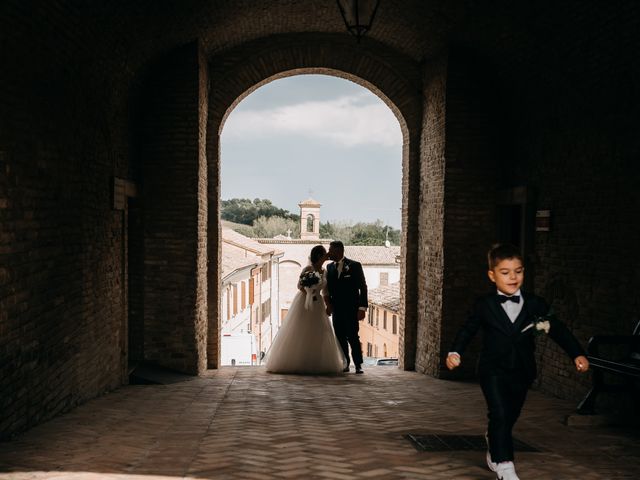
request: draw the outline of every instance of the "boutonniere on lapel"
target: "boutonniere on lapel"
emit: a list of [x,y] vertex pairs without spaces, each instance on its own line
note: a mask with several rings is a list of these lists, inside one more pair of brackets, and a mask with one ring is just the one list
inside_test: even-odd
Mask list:
[[349,269],[349,265],[346,263],[345,263],[343,268],[343,272],[344,274],[348,273]]
[[546,315],[539,316],[535,316],[533,321],[523,329],[521,330],[521,334],[530,329],[534,329],[533,330],[534,335],[540,335],[549,333],[551,327],[550,320],[555,318],[555,314],[551,308]]

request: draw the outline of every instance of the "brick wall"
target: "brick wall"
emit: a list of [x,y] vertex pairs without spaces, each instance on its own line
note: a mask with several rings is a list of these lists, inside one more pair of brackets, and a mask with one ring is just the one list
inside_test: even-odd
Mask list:
[[444,57],[425,66],[423,93],[424,101],[422,135],[420,141],[421,166],[420,171],[420,205],[418,221],[419,234],[418,239],[418,261],[416,267],[418,286],[418,318],[416,332],[416,345],[415,370],[435,375],[438,371],[442,307],[444,258],[443,254],[445,207],[445,139],[447,71],[446,57]]
[[[538,191],[537,208],[551,210],[551,232],[537,232],[535,239],[535,289],[551,303],[561,319],[571,328],[584,346],[593,334],[629,334],[640,310],[640,271],[637,259],[637,247],[640,243],[640,228],[637,219],[640,206],[637,184],[639,177],[640,142],[630,127],[636,120],[630,112],[621,111],[614,97],[620,94],[604,81],[597,89],[601,97],[590,103],[587,109],[562,91],[542,91],[524,99],[530,115],[517,118],[513,126],[515,157],[519,159],[513,174]],[[553,342],[543,342],[540,349],[540,389],[565,398],[578,399],[589,389],[590,377],[576,374],[569,359]],[[542,102],[539,97],[542,93],[550,101]],[[621,396],[614,396],[613,402],[623,401]]]
[[56,2],[35,2],[29,5],[4,1],[0,11],[2,70],[0,79],[0,269],[0,437],[6,438],[121,384],[125,377],[124,330],[126,303],[124,284],[124,213],[112,210],[111,185],[113,175],[126,177],[130,147],[122,132],[127,128],[127,117],[117,90],[103,90],[106,80],[90,73],[88,64],[81,62],[89,29],[74,15],[60,9]]
[[[31,426],[126,381],[127,342],[136,359],[149,352],[149,359],[190,372],[202,371],[207,352],[209,367],[217,366],[219,267],[219,130],[228,111],[249,92],[270,80],[298,73],[325,73],[353,80],[376,91],[397,114],[403,128],[403,229],[401,365],[438,375],[443,351],[468,306],[468,299],[485,288],[483,255],[491,238],[496,190],[524,185],[538,192],[537,206],[552,210],[552,232],[535,235],[533,252],[534,290],[547,296],[583,342],[593,333],[627,333],[639,310],[638,213],[638,65],[640,4],[629,1],[616,2],[615,8],[597,2],[468,4],[411,2],[401,9],[382,3],[374,30],[358,45],[346,32],[335,7],[323,0],[262,2],[258,22],[254,2],[196,2],[189,10],[174,2],[80,3],[63,0],[0,1],[0,291],[0,430],[4,436]],[[577,378],[555,346],[542,344],[540,389],[570,398],[579,397],[587,387],[588,377]],[[111,177],[135,179],[144,193],[127,215],[111,209]],[[132,123],[137,106],[141,113],[157,112],[155,129],[145,138]],[[191,46],[173,60],[164,54],[199,37],[207,51]],[[145,83],[141,72],[151,62],[159,62],[156,83]],[[467,49],[452,48],[447,60],[435,60],[452,42]],[[146,91],[158,100],[145,104],[137,98]],[[492,175],[497,160],[508,175]],[[151,149],[146,157],[131,145]],[[209,168],[204,166],[205,133]],[[206,57],[211,75],[207,91]]]
[[[373,41],[358,45],[352,38],[331,34],[292,34],[276,36],[247,43],[210,59],[210,81],[209,132],[206,151],[209,156],[209,252],[210,264],[218,267],[209,269],[209,327],[208,354],[210,367],[215,367],[219,349],[219,321],[218,317],[220,256],[219,244],[212,235],[218,234],[219,170],[219,133],[229,112],[247,95],[260,86],[274,80],[295,74],[311,73],[332,75],[348,79],[368,88],[381,97],[398,117],[404,135],[403,160],[403,251],[402,272],[401,315],[405,320],[400,329],[400,355],[403,368],[413,368],[417,319],[417,285],[415,273],[418,252],[417,231],[418,204],[419,138],[422,103],[418,94],[420,82],[418,65],[410,59]],[[214,292],[212,285],[218,285]]]
[[144,262],[144,354],[145,360],[184,372],[196,374],[206,369],[206,257],[207,180],[204,141],[206,129],[206,72],[201,74],[202,58],[198,45],[194,43],[180,48],[161,58],[150,71],[146,85],[142,141],[143,186]]
[[[467,51],[452,47],[448,61],[446,101],[446,152],[444,234],[444,280],[445,290],[443,294],[442,331],[440,350],[440,365],[460,326],[466,318],[474,299],[492,288],[486,274],[486,253],[490,245],[497,241],[497,226],[496,222],[497,196],[500,186],[501,176],[498,171],[500,131],[496,118],[500,109],[500,95],[493,85],[495,75],[486,63]],[[466,353],[463,364],[456,374],[466,376],[474,373],[480,341],[479,337]],[[442,373],[449,372],[443,367]]]

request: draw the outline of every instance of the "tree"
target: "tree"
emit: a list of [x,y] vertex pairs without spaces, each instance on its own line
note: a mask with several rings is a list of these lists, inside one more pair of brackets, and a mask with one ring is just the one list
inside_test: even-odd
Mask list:
[[320,227],[320,234],[321,238],[328,238],[342,241],[346,245],[351,245],[352,233],[351,226],[345,222],[336,222],[332,223],[328,222],[324,223],[321,222]]
[[266,217],[262,216],[253,221],[253,233],[256,238],[272,238],[278,235],[287,235],[287,231],[290,230],[292,238],[300,238],[300,227],[299,223],[289,218],[285,218],[277,216]]
[[321,237],[340,240],[346,245],[384,245],[387,238],[391,245],[400,245],[400,231],[384,224],[380,219],[375,222],[371,223],[359,222],[353,225],[343,222],[329,223],[329,222],[321,224],[320,229]]
[[299,216],[294,214],[284,209],[279,208],[272,204],[271,200],[257,198],[252,201],[245,198],[235,198],[228,200],[221,201],[221,219],[237,223],[248,225],[252,225],[255,220],[260,217],[267,217],[277,216],[294,220],[298,220]]

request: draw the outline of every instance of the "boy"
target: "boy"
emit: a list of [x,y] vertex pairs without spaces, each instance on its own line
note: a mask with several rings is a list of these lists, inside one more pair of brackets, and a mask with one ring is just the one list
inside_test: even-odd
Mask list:
[[487,463],[490,469],[497,473],[498,480],[518,480],[513,461],[512,429],[519,416],[528,389],[536,376],[534,333],[547,332],[550,337],[563,348],[574,361],[578,372],[588,371],[589,363],[580,344],[564,325],[549,313],[549,308],[543,298],[520,291],[524,277],[523,259],[514,245],[495,245],[488,253],[488,277],[496,286],[497,292],[481,297],[476,301],[468,318],[458,333],[446,360],[447,367],[451,370],[459,366],[465,349],[480,328],[483,332],[483,344],[478,365],[479,382],[488,407],[488,431],[486,436],[488,444]]

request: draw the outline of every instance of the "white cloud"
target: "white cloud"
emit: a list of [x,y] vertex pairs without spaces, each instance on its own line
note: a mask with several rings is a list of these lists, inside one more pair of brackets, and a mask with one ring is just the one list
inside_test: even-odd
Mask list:
[[230,113],[223,130],[223,136],[230,140],[296,135],[331,141],[338,145],[349,147],[364,145],[398,146],[402,144],[402,135],[398,121],[388,107],[376,97],[375,104],[368,101],[369,94],[348,96],[328,101],[313,101],[260,110],[244,110],[240,108]]

